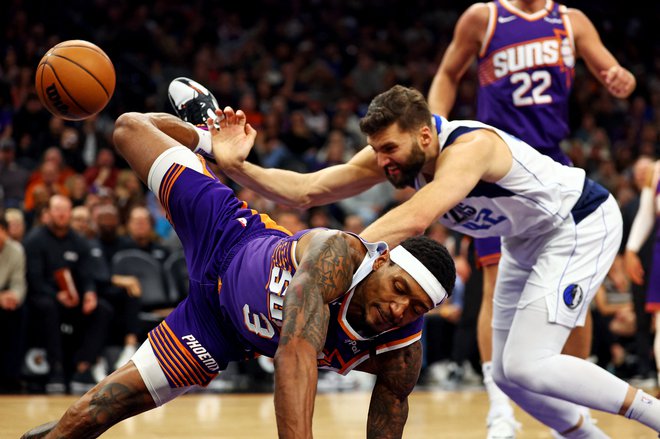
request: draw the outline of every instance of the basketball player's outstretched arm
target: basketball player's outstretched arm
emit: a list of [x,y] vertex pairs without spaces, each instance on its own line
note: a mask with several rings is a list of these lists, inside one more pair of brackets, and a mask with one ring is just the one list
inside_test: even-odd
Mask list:
[[275,407],[279,438],[312,438],[312,417],[318,376],[317,365],[317,357],[325,343],[329,320],[329,312],[328,303],[348,291],[357,264],[352,241],[357,239],[340,232],[324,231],[299,242],[297,251],[304,251],[299,267],[288,288],[284,302],[284,314],[279,344],[275,357]]
[[301,173],[275,168],[264,168],[245,161],[255,141],[256,132],[246,121],[245,114],[240,110],[236,112],[230,107],[226,107],[224,111],[216,110],[217,115],[225,117],[219,122],[220,130],[215,129],[214,124],[208,124],[213,140],[213,153],[217,162],[226,174],[240,184],[277,202],[299,208],[308,208],[312,206],[331,203],[357,194],[385,180],[385,175],[377,165],[375,153],[371,147],[365,147],[346,163],[330,167],[311,173]]

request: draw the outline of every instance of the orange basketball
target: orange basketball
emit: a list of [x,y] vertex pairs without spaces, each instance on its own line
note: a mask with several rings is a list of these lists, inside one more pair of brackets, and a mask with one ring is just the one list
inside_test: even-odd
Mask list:
[[114,67],[110,59],[104,51],[94,44],[83,40],[70,40],[58,44],[48,51],[41,60],[36,71],[36,90],[41,101],[49,111],[55,115],[68,120],[82,120],[99,112],[106,106],[113,94],[116,80]]

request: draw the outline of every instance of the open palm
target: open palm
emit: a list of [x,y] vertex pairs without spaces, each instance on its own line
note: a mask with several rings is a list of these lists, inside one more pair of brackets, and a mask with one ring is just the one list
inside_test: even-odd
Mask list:
[[235,111],[230,107],[225,107],[225,110],[216,110],[217,120],[220,122],[216,125],[212,119],[207,119],[207,126],[212,136],[212,145],[213,153],[218,163],[221,167],[226,168],[245,161],[250,151],[254,144],[257,132],[246,120],[246,114],[241,110]]

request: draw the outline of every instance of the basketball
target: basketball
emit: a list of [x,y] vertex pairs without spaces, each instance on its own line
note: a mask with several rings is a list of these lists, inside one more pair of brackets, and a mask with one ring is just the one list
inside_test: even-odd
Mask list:
[[35,84],[37,93],[44,106],[53,114],[67,120],[82,120],[99,112],[106,106],[113,94],[116,80],[114,67],[110,59],[103,50],[94,44],[83,40],[70,40],[58,44],[49,50],[43,57],[37,66]]

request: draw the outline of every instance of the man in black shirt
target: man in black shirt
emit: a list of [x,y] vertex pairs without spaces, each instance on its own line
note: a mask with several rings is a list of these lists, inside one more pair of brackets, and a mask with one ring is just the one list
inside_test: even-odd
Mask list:
[[71,392],[83,393],[95,384],[89,366],[94,363],[104,346],[112,313],[111,307],[104,301],[98,299],[93,277],[89,242],[70,229],[72,203],[66,196],[56,195],[50,198],[48,207],[51,221],[46,225],[37,227],[30,232],[24,241],[27,259],[28,303],[31,318],[40,328],[51,369],[46,391],[50,393],[63,393],[65,389],[65,362],[62,329],[71,328],[79,341],[75,345],[73,360],[74,372],[71,381]]

